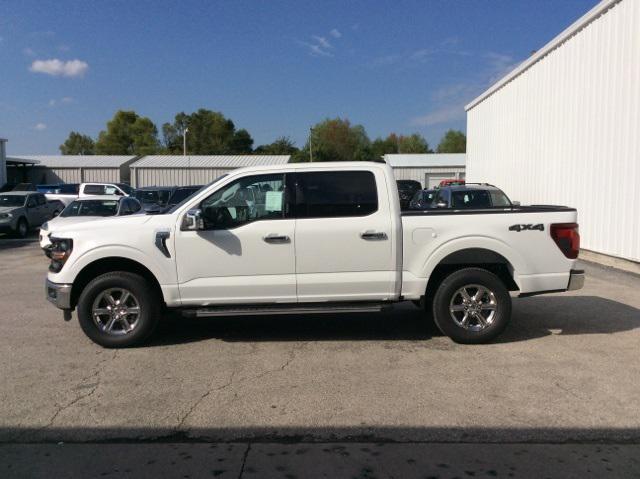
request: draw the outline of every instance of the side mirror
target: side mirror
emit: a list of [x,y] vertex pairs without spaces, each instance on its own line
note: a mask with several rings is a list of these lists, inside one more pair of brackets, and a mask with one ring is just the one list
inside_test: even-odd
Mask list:
[[183,218],[181,228],[182,231],[196,231],[204,229],[204,223],[202,217],[202,210],[198,209],[192,209],[187,211],[187,212]]
[[439,208],[447,208],[448,206],[447,202],[445,201],[441,201],[437,203],[436,202],[436,207]]
[[521,206],[521,202],[519,201],[512,201],[512,206],[519,207]]

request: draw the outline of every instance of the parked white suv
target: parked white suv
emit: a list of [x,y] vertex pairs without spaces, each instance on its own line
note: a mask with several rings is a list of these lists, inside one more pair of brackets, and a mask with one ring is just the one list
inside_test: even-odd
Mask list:
[[199,317],[285,313],[375,311],[400,301],[419,302],[430,310],[442,332],[461,343],[483,343],[503,332],[511,315],[510,290],[522,296],[581,288],[585,273],[574,270],[579,247],[576,209],[548,206],[400,211],[398,192],[391,168],[382,163],[336,162],[253,167],[234,170],[161,215],[113,218],[61,228],[52,237],[51,263],[46,284],[46,297],[64,311],[67,319],[76,308],[81,327],[92,340],[106,347],[122,347],[140,343],[152,333],[165,307],[179,309],[185,314]]
[[[61,185],[68,188],[61,188],[61,191],[54,193],[45,193],[48,200],[59,200],[66,206],[76,199],[85,197],[106,195],[127,196],[131,196],[134,190],[128,185],[121,183],[83,183],[79,185]],[[65,190],[72,190],[68,192]]]

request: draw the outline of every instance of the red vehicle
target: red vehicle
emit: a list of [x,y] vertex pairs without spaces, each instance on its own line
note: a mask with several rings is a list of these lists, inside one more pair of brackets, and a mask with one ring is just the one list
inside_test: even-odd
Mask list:
[[465,180],[459,179],[445,179],[447,180],[443,180],[439,183],[439,187],[457,186],[461,186],[465,185]]

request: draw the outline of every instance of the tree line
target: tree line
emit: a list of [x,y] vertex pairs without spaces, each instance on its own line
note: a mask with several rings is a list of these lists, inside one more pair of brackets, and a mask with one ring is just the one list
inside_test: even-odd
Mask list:
[[[370,160],[379,159],[385,154],[400,153],[430,153],[434,152],[424,137],[417,133],[404,136],[392,133],[385,138],[380,137],[371,141],[362,125],[352,125],[348,119],[335,118],[323,120],[312,127],[305,145],[299,149],[289,137],[280,137],[271,143],[253,147],[254,141],[247,129],[237,129],[234,123],[221,113],[205,109],[200,109],[190,114],[182,112],[176,115],[173,122],[163,123],[160,136],[157,126],[148,118],[140,116],[136,112],[119,110],[95,139],[73,130],[59,148],[62,155],[129,155],[182,154],[185,130],[187,155],[221,155],[244,154],[291,155],[293,162]],[[449,130],[444,135],[434,151],[440,153],[462,153],[466,151],[466,135],[461,131]]]

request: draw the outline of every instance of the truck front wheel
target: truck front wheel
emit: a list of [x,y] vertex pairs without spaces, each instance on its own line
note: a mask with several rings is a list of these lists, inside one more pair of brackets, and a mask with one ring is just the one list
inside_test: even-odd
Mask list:
[[500,279],[489,271],[479,268],[465,268],[452,273],[443,280],[436,292],[433,302],[433,314],[435,322],[442,332],[456,342],[466,344],[476,344],[489,342],[500,334],[506,328],[511,316],[511,298],[508,290]]
[[84,289],[79,298],[77,311],[80,325],[85,334],[94,342],[104,347],[117,348],[134,346],[139,344],[149,337],[156,327],[161,311],[160,300],[156,292],[141,275],[119,271],[104,274],[92,280]]

